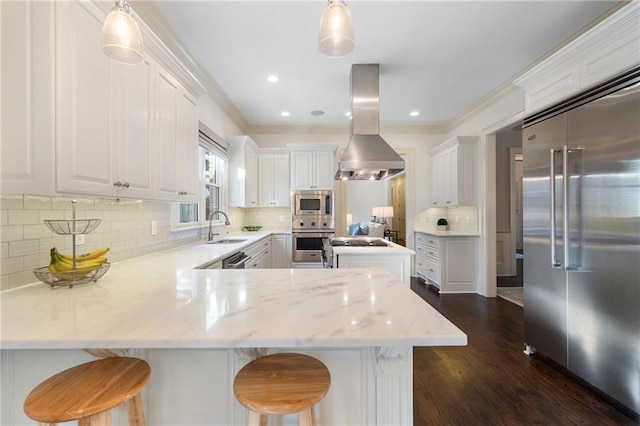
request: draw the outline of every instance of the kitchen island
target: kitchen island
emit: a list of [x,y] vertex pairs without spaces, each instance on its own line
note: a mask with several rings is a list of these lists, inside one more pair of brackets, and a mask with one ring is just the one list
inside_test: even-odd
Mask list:
[[[92,358],[84,349],[105,349],[146,359],[152,367],[152,377],[144,394],[149,425],[213,424],[228,425],[244,424],[244,409],[233,399],[232,378],[241,367],[255,357],[272,352],[293,351],[315,356],[327,365],[332,375],[332,388],[317,408],[318,424],[412,424],[412,346],[465,345],[467,336],[386,271],[380,268],[316,270],[301,269],[197,270],[192,268],[203,263],[210,249],[204,244],[196,244],[114,264],[106,275],[96,283],[69,288],[50,288],[40,283],[2,293],[2,424],[20,424],[29,423],[22,413],[22,402],[30,389],[49,375]],[[284,424],[292,424],[296,417],[288,416]],[[115,421],[124,422],[119,411]]]

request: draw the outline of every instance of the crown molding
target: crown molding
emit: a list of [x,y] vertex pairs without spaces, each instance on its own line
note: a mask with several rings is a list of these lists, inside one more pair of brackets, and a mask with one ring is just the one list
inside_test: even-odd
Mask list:
[[[148,38],[156,38],[163,43],[182,64],[186,70],[198,80],[203,88],[202,94],[206,92],[211,98],[244,133],[249,125],[244,117],[219,85],[200,62],[196,60],[188,50],[181,42],[179,38],[164,16],[159,10],[153,1],[147,0],[129,0],[130,5],[134,11],[140,18],[144,25],[149,28],[153,35]],[[145,36],[145,44],[147,39]]]
[[551,74],[558,71],[567,65],[577,63],[590,55],[595,51],[613,43],[627,34],[638,32],[638,24],[640,20],[640,1],[636,0],[629,2],[624,2],[616,8],[614,12],[592,23],[588,31],[583,31],[532,65],[513,80],[515,84],[526,89],[531,87],[541,80],[546,78]]

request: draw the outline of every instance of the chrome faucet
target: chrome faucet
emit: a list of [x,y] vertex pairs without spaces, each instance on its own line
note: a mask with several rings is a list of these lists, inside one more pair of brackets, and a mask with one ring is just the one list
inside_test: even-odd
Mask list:
[[225,225],[227,226],[231,225],[228,217],[226,213],[218,210],[211,213],[208,220],[209,220],[209,222],[208,241],[210,241],[213,239],[212,226],[212,222],[214,215],[218,214],[222,214],[225,218]]

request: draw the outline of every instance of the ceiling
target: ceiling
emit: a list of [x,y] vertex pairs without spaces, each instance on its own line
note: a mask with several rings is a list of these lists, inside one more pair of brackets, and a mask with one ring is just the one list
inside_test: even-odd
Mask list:
[[[184,47],[201,67],[205,68],[252,129],[287,126],[324,127],[349,127],[349,120],[344,113],[350,110],[349,74],[352,63],[380,63],[380,119],[382,125],[407,126],[445,125],[480,100],[613,8],[619,1],[574,0],[568,1],[348,1],[353,20],[357,47],[345,58],[328,58],[319,53],[316,47],[320,18],[326,4],[323,0],[286,1],[225,1],[155,0],[156,5]],[[266,80],[273,73],[281,79],[276,84]],[[325,111],[323,116],[312,115],[311,111]],[[289,111],[290,117],[281,117],[281,111]],[[417,117],[410,117],[410,111],[420,111]]]

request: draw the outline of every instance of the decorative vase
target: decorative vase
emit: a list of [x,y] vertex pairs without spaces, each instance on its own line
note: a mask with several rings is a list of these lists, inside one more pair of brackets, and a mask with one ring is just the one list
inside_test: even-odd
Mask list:
[[447,225],[438,225],[438,229],[442,231],[446,231],[447,229]]

